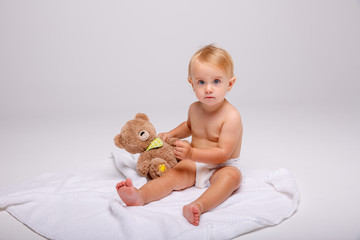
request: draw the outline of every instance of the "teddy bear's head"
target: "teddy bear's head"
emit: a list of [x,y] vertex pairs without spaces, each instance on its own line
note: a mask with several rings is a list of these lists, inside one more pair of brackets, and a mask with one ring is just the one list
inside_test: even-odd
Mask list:
[[150,144],[156,137],[156,131],[153,125],[151,124],[147,115],[143,113],[137,113],[135,118],[129,121],[125,124],[121,130],[120,134],[116,135],[114,139],[115,145],[120,148],[124,149],[130,153],[134,154],[144,152]]

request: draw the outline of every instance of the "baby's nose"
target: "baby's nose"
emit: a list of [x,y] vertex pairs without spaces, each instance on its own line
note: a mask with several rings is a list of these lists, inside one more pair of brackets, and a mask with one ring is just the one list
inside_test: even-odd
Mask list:
[[212,93],[213,91],[213,86],[210,84],[208,84],[205,89],[206,91],[206,93]]

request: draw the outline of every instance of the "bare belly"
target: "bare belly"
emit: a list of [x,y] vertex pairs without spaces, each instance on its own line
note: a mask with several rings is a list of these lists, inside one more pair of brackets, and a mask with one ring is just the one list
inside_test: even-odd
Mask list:
[[[192,139],[191,146],[195,148],[204,149],[212,148],[217,147],[218,147],[218,143],[217,142],[211,141],[207,139],[192,137]],[[240,154],[240,150],[241,142],[234,150],[230,157],[230,159],[238,158]]]
[[207,139],[192,137],[192,139],[191,146],[195,148],[205,149],[210,148],[217,147],[218,143],[216,142],[210,141]]

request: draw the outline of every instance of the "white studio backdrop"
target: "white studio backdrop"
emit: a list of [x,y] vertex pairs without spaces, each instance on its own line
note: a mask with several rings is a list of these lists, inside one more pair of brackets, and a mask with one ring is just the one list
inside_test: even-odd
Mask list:
[[[321,103],[358,104],[360,65],[360,1],[354,1],[207,1],[74,1],[12,1],[1,0],[0,6],[0,106],[2,119],[27,116],[92,113],[99,114],[130,109],[167,111],[173,107],[184,110],[195,98],[187,81],[187,67],[189,59],[198,48],[210,43],[215,43],[228,50],[233,57],[238,80],[229,97],[237,107],[255,104],[308,104]],[[162,100],[160,105],[153,105],[154,96]]]

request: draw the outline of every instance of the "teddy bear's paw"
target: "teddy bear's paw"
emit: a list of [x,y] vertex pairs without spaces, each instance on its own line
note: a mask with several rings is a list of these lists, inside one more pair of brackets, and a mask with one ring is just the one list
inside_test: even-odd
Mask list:
[[149,171],[150,176],[154,179],[163,175],[170,167],[167,162],[163,159],[159,158],[155,158],[151,160]]

